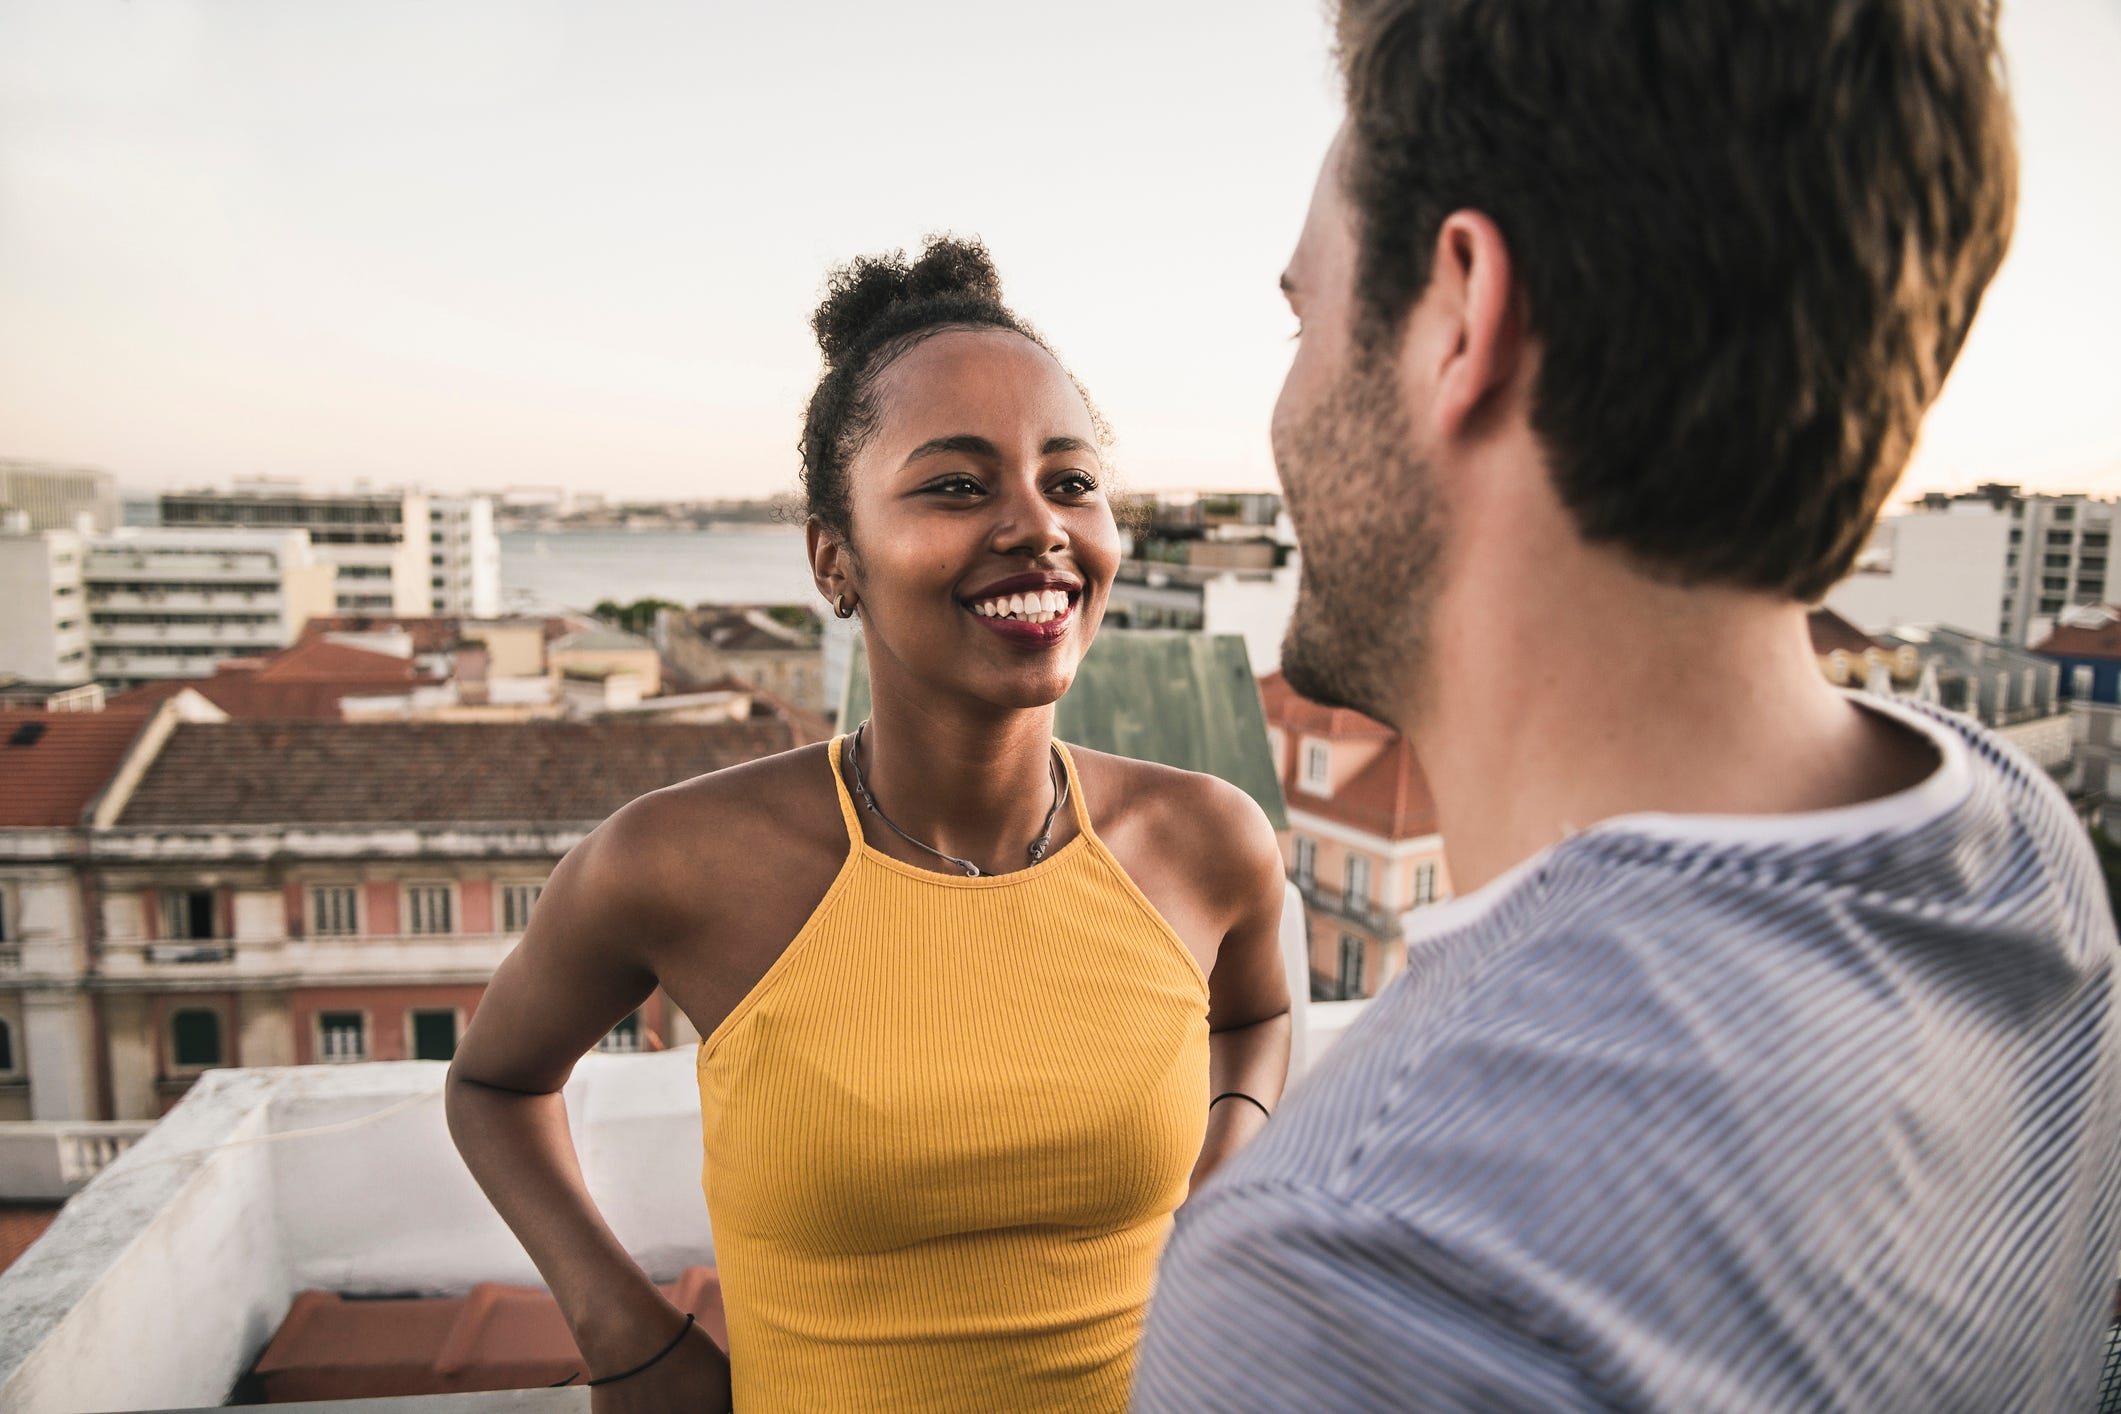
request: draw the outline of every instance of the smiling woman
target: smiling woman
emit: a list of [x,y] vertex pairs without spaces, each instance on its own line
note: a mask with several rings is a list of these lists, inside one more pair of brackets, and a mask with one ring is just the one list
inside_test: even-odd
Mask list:
[[[1087,397],[1042,341],[1002,303],[995,268],[978,244],[938,238],[917,258],[862,259],[838,272],[813,322],[827,363],[803,425],[808,557],[817,587],[843,617],[862,616],[874,713],[853,735],[656,791],[623,809],[564,860],[483,1002],[452,1066],[449,1114],[466,1161],[547,1278],[595,1375],[597,1414],[672,1408],[1117,1411],[1124,1406],[1155,1261],[1178,1203],[1264,1125],[1286,1076],[1288,1001],[1276,942],[1284,884],[1272,827],[1247,795],[1218,779],[1067,747],[1052,738],[1054,711],[1097,632],[1120,550],[1101,457],[1107,433]],[[705,1182],[730,1336],[726,1359],[632,1264],[583,1191],[558,1093],[574,1060],[659,984],[699,1027]]]

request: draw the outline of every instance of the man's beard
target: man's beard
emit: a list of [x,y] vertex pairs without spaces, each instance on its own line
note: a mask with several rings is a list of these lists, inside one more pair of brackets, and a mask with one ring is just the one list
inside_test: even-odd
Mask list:
[[1275,453],[1302,559],[1297,604],[1284,642],[1282,670],[1291,687],[1308,699],[1355,710],[1405,731],[1426,693],[1422,686],[1441,541],[1440,513],[1425,461],[1418,456],[1389,361],[1359,354],[1353,367],[1322,405],[1276,437]]

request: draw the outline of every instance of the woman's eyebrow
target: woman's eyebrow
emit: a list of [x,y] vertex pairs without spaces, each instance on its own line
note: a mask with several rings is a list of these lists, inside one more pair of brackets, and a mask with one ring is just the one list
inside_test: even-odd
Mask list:
[[915,448],[902,465],[910,465],[926,457],[947,453],[997,459],[1000,454],[994,444],[984,438],[970,434],[957,434],[927,441]]
[[[927,441],[915,448],[902,465],[909,466],[926,457],[941,454],[956,454],[998,460],[1001,454],[994,444],[982,437],[971,434],[957,434]],[[1074,436],[1059,436],[1045,440],[1040,452],[1044,456],[1097,451],[1092,443]]]

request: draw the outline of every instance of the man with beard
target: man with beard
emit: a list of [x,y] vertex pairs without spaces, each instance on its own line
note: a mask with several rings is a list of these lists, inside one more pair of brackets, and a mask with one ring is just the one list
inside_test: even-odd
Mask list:
[[1406,967],[1248,1149],[1184,1206],[1159,1279],[1134,1390],[1137,1410],[1599,1409],[2070,1409],[2088,1404],[2121,1241],[2121,1036],[2113,999],[2114,924],[2088,842],[2050,779],[1968,720],[1827,687],[1808,644],[1805,611],[1849,568],[1899,473],[2009,239],[2016,171],[1991,5],[1980,0],[1340,0],[1338,34],[1348,108],[1284,282],[1302,337],[1274,418],[1275,450],[1306,564],[1283,665],[1292,686],[1407,732],[1430,779],[1459,899],[1412,917]]

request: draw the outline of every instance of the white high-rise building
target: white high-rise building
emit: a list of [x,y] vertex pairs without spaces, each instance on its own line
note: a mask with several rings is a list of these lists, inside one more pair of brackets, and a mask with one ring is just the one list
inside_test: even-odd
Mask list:
[[500,614],[500,547],[494,525],[492,498],[484,496],[436,498],[429,502],[431,589],[434,614],[493,619]]
[[423,616],[434,612],[428,498],[417,491],[359,492],[342,495],[311,494],[290,483],[239,480],[232,490],[164,494],[160,503],[160,522],[166,528],[306,530],[315,558],[336,568],[335,612],[342,615]]
[[84,570],[92,676],[119,688],[162,679],[210,676],[222,659],[268,654],[293,643],[309,618],[333,615],[337,568],[317,558],[304,531],[178,530],[123,529],[89,541]]
[[83,576],[84,546],[82,536],[71,530],[30,530],[27,515],[18,509],[0,518],[0,673],[41,684],[68,685],[86,682],[90,678],[88,620]]
[[82,516],[88,517],[90,534],[112,530],[120,523],[120,505],[113,475],[102,470],[17,460],[0,460],[0,511],[19,510],[28,516],[28,530],[80,530]]
[[2108,564],[2117,506],[2113,500],[2082,495],[2027,495],[2013,485],[1990,485],[1962,495],[1933,494],[1909,511],[1882,519],[1862,567],[1827,594],[1826,605],[1870,633],[1897,623],[1933,623],[1995,636],[2021,646],[2046,634],[2059,614],[2071,605],[2108,603]]

